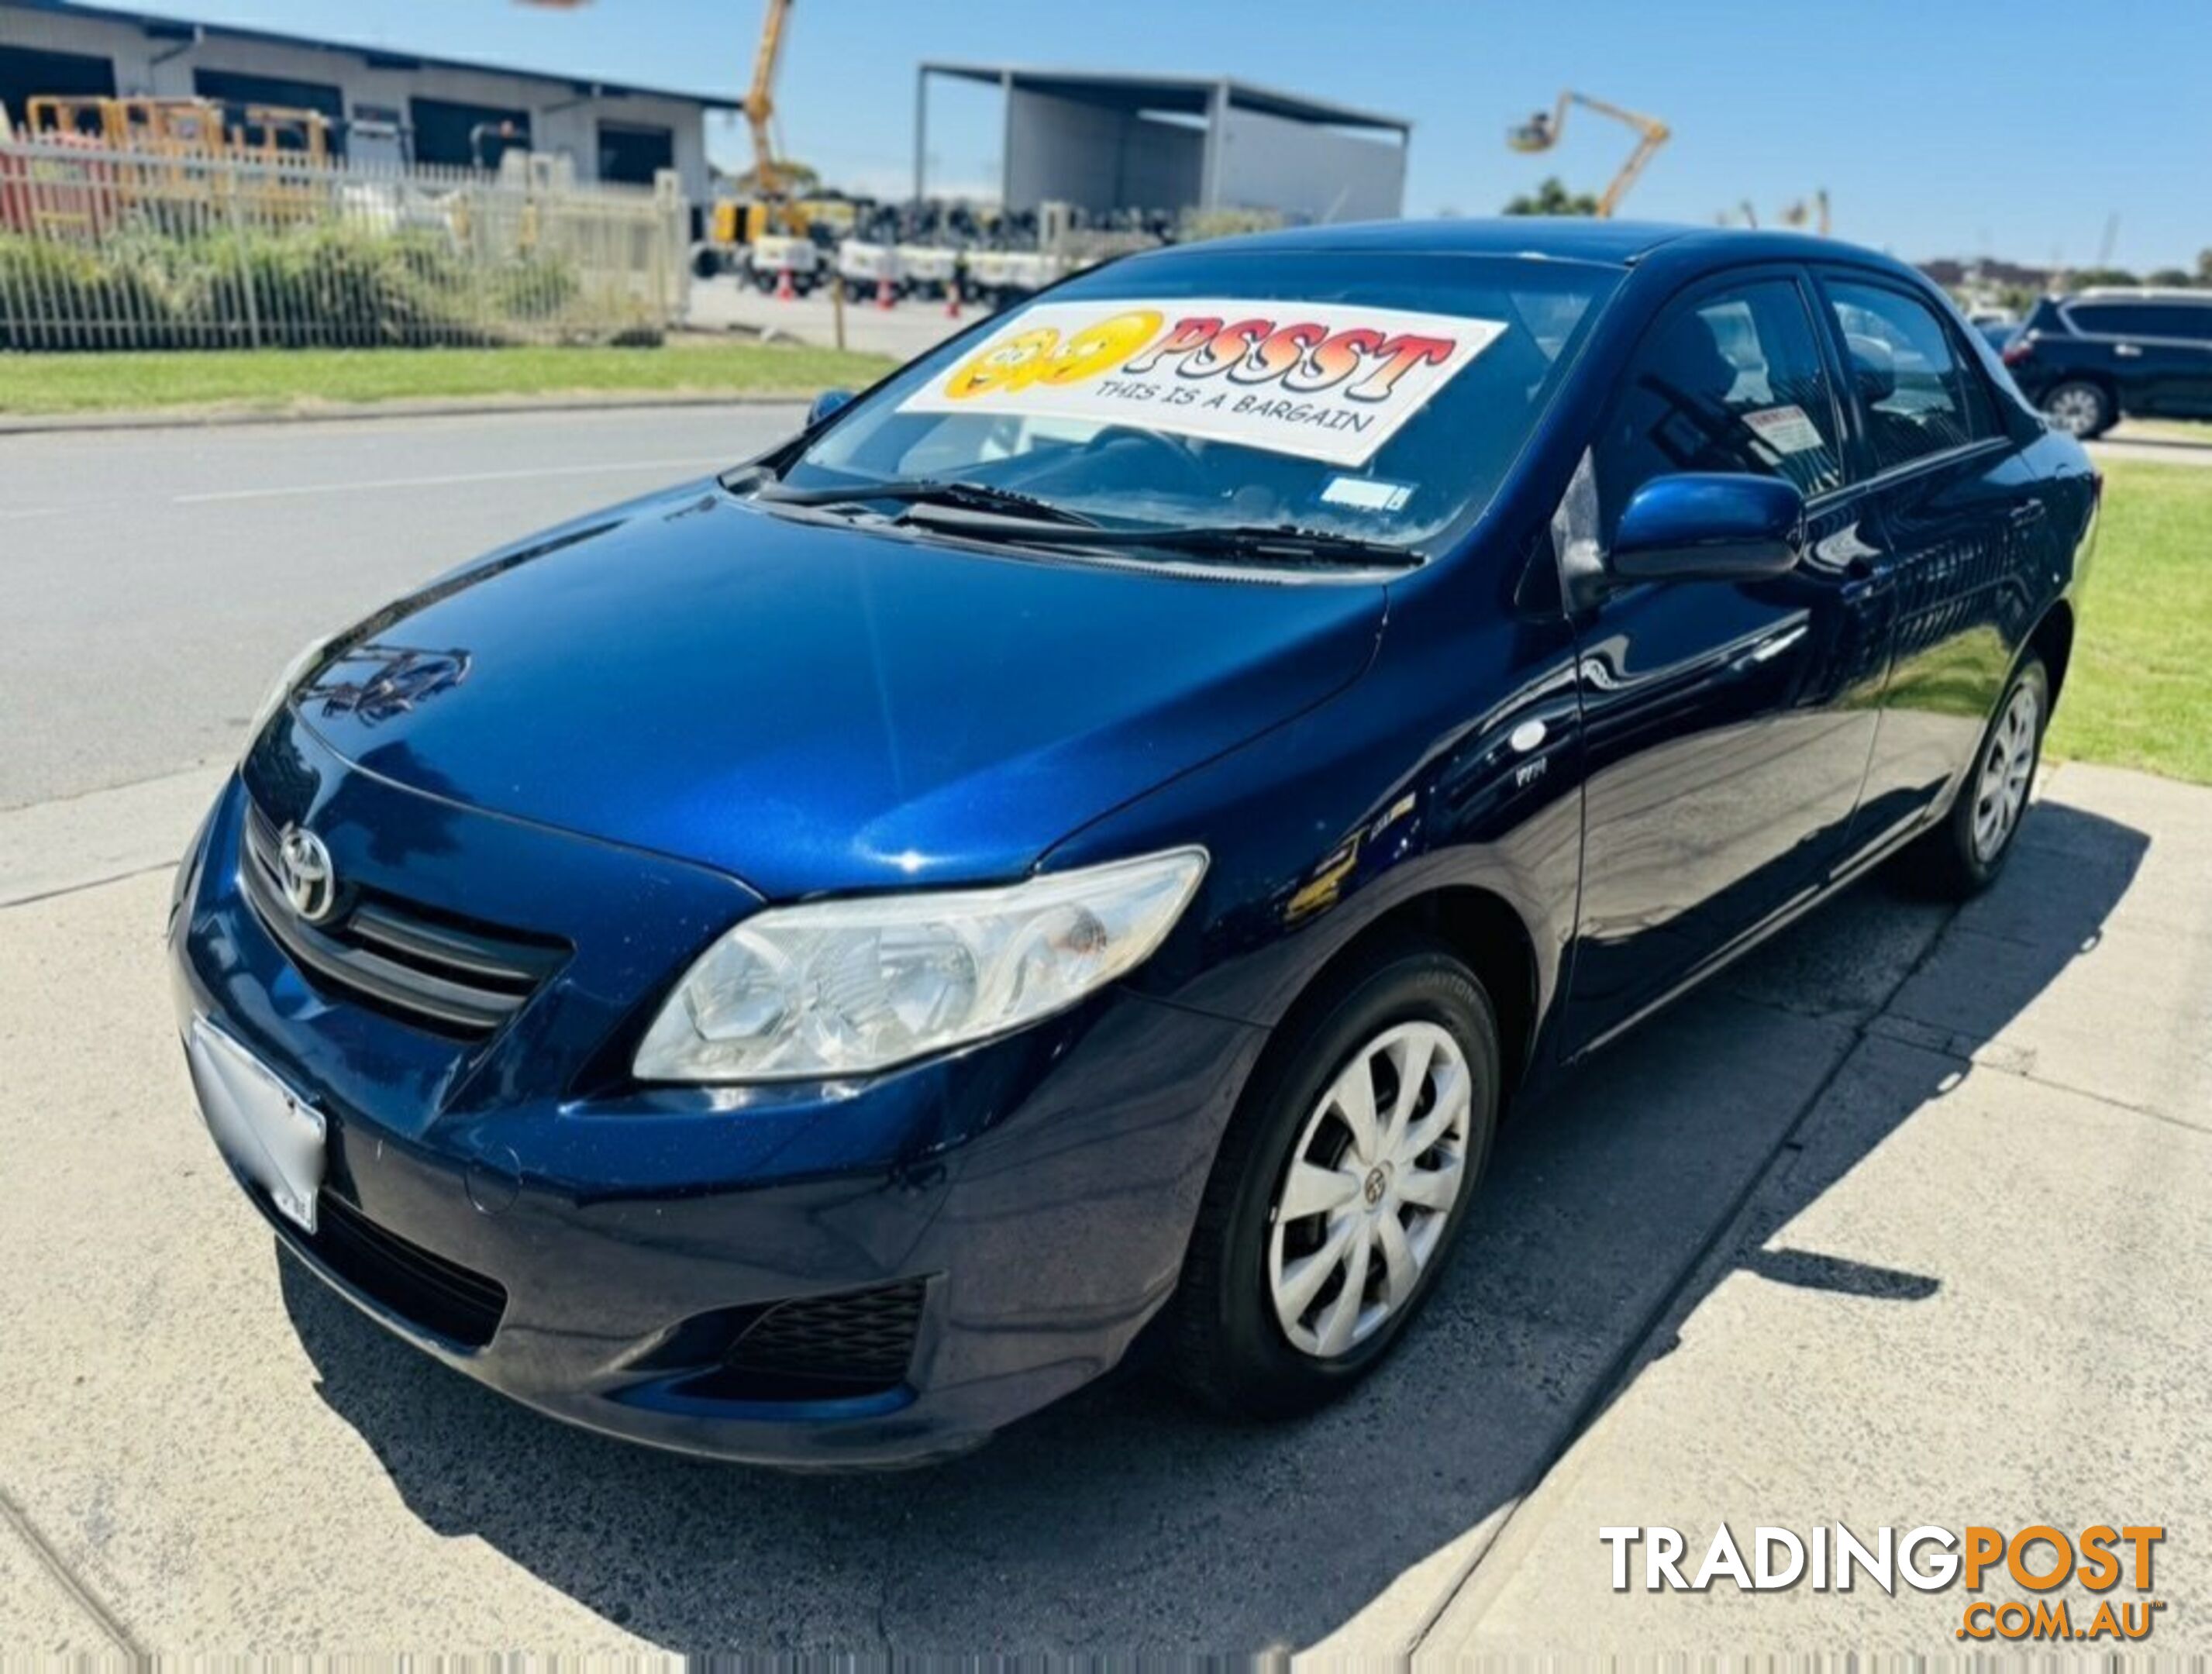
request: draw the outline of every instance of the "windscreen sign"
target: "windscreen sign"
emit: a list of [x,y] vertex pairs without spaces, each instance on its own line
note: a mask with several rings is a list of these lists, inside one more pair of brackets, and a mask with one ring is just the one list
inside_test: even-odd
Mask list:
[[902,412],[1007,415],[1118,424],[1230,442],[1347,466],[1361,466],[1506,329],[1501,322],[1347,305],[1210,300],[1044,304],[1026,310],[960,362],[900,403]]

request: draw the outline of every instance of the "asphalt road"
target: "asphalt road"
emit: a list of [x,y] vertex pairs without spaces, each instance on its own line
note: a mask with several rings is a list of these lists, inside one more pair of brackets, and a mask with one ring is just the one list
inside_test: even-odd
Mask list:
[[37,719],[11,726],[0,752],[0,810],[144,779],[233,754],[254,706],[294,651],[423,579],[534,528],[738,460],[797,427],[799,407],[735,406],[21,435],[0,439],[0,716]]
[[1872,880],[1629,1039],[1506,1131],[1467,1242],[1401,1355],[1351,1401],[1296,1426],[1224,1427],[1137,1377],[1097,1386],[945,1469],[884,1477],[796,1478],[649,1453],[541,1420],[398,1344],[279,1257],[221,1168],[193,1108],[170,1017],[159,939],[168,867],[274,669],[312,633],[515,532],[749,452],[793,415],[690,410],[0,440],[0,1650],[434,1653],[491,1644],[527,1651],[1344,1651],[1954,1647],[1961,1593],[1616,1594],[1598,1525],[1678,1525],[1699,1550],[1713,1525],[2163,1523],[2157,1650],[2212,1647],[2212,1389],[2201,1374],[2212,1331],[2212,792],[2090,767],[2057,772],[1997,889],[1956,913]]

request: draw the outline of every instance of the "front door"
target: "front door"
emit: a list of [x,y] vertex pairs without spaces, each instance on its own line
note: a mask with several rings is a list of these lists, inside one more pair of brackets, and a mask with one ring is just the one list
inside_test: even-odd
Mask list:
[[1809,525],[1794,571],[1763,581],[1640,584],[1610,590],[1577,621],[1587,755],[1583,898],[1570,1000],[1570,1049],[1589,1046],[1617,1030],[1816,887],[1850,823],[1870,752],[1887,651],[1888,603],[1855,496],[1844,490],[1841,418],[1831,362],[1804,284],[1793,272],[1766,270],[1703,288],[1676,301],[1647,334],[1592,451],[1601,543],[1634,488],[1656,476],[1686,471],[1751,472],[1785,476],[1808,495]]

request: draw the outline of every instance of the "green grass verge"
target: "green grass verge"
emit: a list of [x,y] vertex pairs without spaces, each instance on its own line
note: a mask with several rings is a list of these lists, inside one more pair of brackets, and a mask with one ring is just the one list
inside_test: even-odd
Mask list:
[[874,381],[893,364],[883,357],[796,345],[718,343],[635,349],[585,348],[412,349],[173,351],[67,354],[0,354],[0,414],[47,415],[173,408],[285,409],[416,398],[548,396],[585,392],[779,394],[808,397],[829,386],[857,387]]
[[2048,741],[2058,757],[2136,767],[2195,783],[2212,784],[2212,469],[2109,460],[2103,526],[2086,594],[2064,693]]

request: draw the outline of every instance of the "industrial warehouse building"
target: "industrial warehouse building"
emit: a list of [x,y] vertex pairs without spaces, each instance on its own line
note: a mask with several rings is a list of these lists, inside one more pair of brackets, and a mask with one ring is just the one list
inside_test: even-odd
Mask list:
[[1396,218],[1402,214],[1410,124],[1407,120],[1228,79],[1043,70],[999,65],[929,62],[919,66],[915,141],[915,197],[927,198],[928,94],[933,77],[998,87],[1005,100],[1002,202],[1010,213],[1031,212],[1048,202],[1067,203],[1088,212],[1257,210],[1279,214],[1295,223]]
[[274,33],[88,6],[69,0],[0,0],[0,102],[19,121],[30,98],[43,94],[204,97],[224,104],[235,124],[249,104],[316,110],[331,119],[333,147],[358,161],[491,167],[509,144],[568,157],[580,180],[649,185],[658,169],[674,169],[695,203],[711,195],[704,135],[706,112],[737,108],[733,99],[626,86]]

